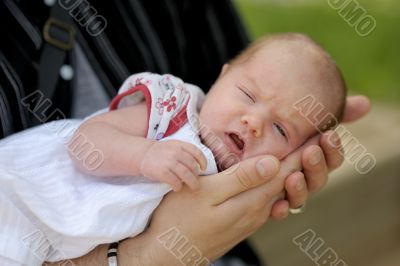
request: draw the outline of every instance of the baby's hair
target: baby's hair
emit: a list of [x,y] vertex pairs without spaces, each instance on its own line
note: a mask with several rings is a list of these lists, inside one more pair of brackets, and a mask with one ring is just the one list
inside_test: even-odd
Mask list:
[[[346,100],[347,88],[345,81],[341,72],[336,63],[329,54],[325,51],[323,47],[308,36],[302,33],[276,33],[278,34],[273,34],[262,37],[253,42],[239,54],[228,63],[231,65],[237,65],[245,63],[254,56],[262,49],[273,43],[282,41],[285,42],[291,42],[304,43],[307,48],[314,53],[318,60],[322,65],[321,69],[327,82],[331,84],[335,83],[335,87],[339,88],[337,97],[338,107],[334,114],[339,123],[343,118]],[[330,126],[326,129],[332,128]]]

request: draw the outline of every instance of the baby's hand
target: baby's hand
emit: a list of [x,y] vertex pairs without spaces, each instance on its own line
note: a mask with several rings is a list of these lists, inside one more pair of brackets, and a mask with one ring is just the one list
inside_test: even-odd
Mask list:
[[182,187],[182,183],[186,184],[193,190],[197,190],[199,186],[198,176],[201,166],[201,170],[205,170],[207,165],[206,159],[202,152],[194,145],[180,141],[173,140],[169,141],[157,141],[152,144],[144,155],[140,168],[141,174],[151,179],[166,183],[172,186],[174,191],[179,191]]

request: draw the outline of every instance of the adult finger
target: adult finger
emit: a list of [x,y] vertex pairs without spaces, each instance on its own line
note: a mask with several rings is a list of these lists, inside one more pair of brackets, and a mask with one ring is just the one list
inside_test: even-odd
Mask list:
[[215,191],[215,193],[210,193],[209,199],[213,205],[217,205],[236,195],[266,182],[274,177],[279,172],[279,161],[274,156],[268,155],[266,156],[261,156],[247,159],[234,165],[220,173],[203,178],[202,186],[204,186],[204,191]]
[[328,175],[328,170],[325,159],[324,155],[321,149],[318,145],[311,145],[304,150],[302,158],[303,171],[306,178],[308,190],[310,193],[315,192],[319,190],[327,183]]
[[289,204],[288,200],[285,200],[284,199],[276,201],[272,207],[270,215],[270,217],[277,221],[285,219],[288,216],[289,212]]
[[326,160],[327,168],[328,166],[328,171],[331,171],[337,168],[342,164],[344,159],[343,155],[344,153],[341,144],[340,138],[337,133],[331,130],[326,132],[322,135],[320,142],[320,146],[322,149]]
[[204,155],[199,148],[198,149],[195,145],[187,143],[183,143],[182,145],[182,149],[186,152],[193,156],[193,157],[198,163],[202,171],[206,170],[207,166],[207,160]]
[[302,164],[302,158],[304,154],[304,151],[310,147],[313,146],[319,145],[320,138],[321,136],[320,134],[316,134],[316,135],[312,137],[294,151],[287,156],[281,163],[283,169],[287,169],[285,173],[288,174],[285,177],[297,171],[301,171],[302,170],[304,166]]
[[364,116],[369,112],[371,108],[371,104],[369,99],[365,96],[361,95],[356,95],[358,96],[351,96],[347,97],[345,109],[344,111],[343,122],[351,122],[359,119]]
[[[271,211],[276,202],[285,199],[284,184],[284,180],[279,176],[272,178],[269,182],[253,188],[236,196],[229,199],[218,206],[221,212],[228,213],[228,211],[235,221],[250,224],[249,228],[251,232],[253,232],[266,222],[271,215]],[[285,210],[280,209],[283,212],[275,215],[283,218],[285,217]]]
[[301,206],[306,202],[308,195],[307,183],[306,183],[304,175],[302,172],[295,172],[288,176],[285,182],[286,196],[288,200],[290,209],[291,208],[297,208]]

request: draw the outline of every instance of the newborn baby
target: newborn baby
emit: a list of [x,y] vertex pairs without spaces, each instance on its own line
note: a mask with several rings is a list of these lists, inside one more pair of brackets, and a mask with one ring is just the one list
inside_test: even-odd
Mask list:
[[[285,34],[261,39],[254,43],[230,63],[223,66],[221,73],[202,104],[199,116],[193,114],[189,119],[197,120],[191,122],[203,145],[196,145],[206,151],[210,148],[219,170],[223,170],[244,159],[265,154],[270,154],[282,159],[319,131],[315,125],[309,122],[294,104],[310,94],[315,101],[323,105],[324,109],[320,116],[331,112],[339,122],[344,108],[346,88],[340,72],[333,61],[325,51],[306,36],[298,34]],[[148,116],[151,108],[143,103],[138,105],[99,116],[82,125],[80,132],[91,138],[105,154],[106,158],[101,166],[96,171],[88,170],[81,160],[75,158],[75,162],[80,169],[88,173],[104,176],[117,175],[144,175],[151,179],[170,184],[177,192],[185,182],[192,189],[198,188],[197,176],[199,172],[198,166],[206,170],[206,159],[193,146],[180,142],[157,142],[149,138],[144,140]],[[145,77],[138,77],[119,93],[125,97],[135,93],[134,85],[145,83],[151,84],[158,82]],[[184,105],[187,99],[178,99],[172,95],[163,100],[166,105],[170,105],[170,100],[174,97]],[[172,124],[179,128],[187,121],[185,116],[178,122],[173,120]],[[177,91],[185,90],[183,85],[177,85]],[[112,106],[116,106],[121,97],[117,97]],[[96,134],[100,132],[110,132],[105,136]],[[330,126],[318,125],[326,130]]]
[[178,192],[184,184],[195,190],[199,187],[198,174],[207,175],[222,171],[244,159],[269,153],[282,159],[319,131],[293,105],[306,96],[311,95],[325,107],[324,112],[333,114],[340,122],[346,95],[346,88],[340,72],[333,61],[323,49],[306,36],[299,34],[280,34],[258,40],[225,66],[206,97],[198,87],[188,84],[173,76],[144,73],[133,75],[127,79],[110,105],[110,112],[103,111],[84,120],[59,120],[19,133],[0,141],[0,182],[2,186],[0,201],[3,213],[8,219],[0,234],[0,256],[31,265],[39,265],[44,261],[54,261],[82,256],[98,245],[112,242],[137,235],[144,230],[153,211],[166,193],[173,189]]

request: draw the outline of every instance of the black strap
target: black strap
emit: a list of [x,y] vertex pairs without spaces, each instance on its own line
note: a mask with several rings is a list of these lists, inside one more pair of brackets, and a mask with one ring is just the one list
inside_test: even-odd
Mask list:
[[52,99],[56,88],[59,77],[59,71],[65,60],[68,51],[72,49],[75,35],[72,19],[68,12],[61,7],[57,0],[51,9],[50,16],[43,29],[43,36],[45,41],[43,44],[43,48],[39,64],[39,88],[47,99]]

